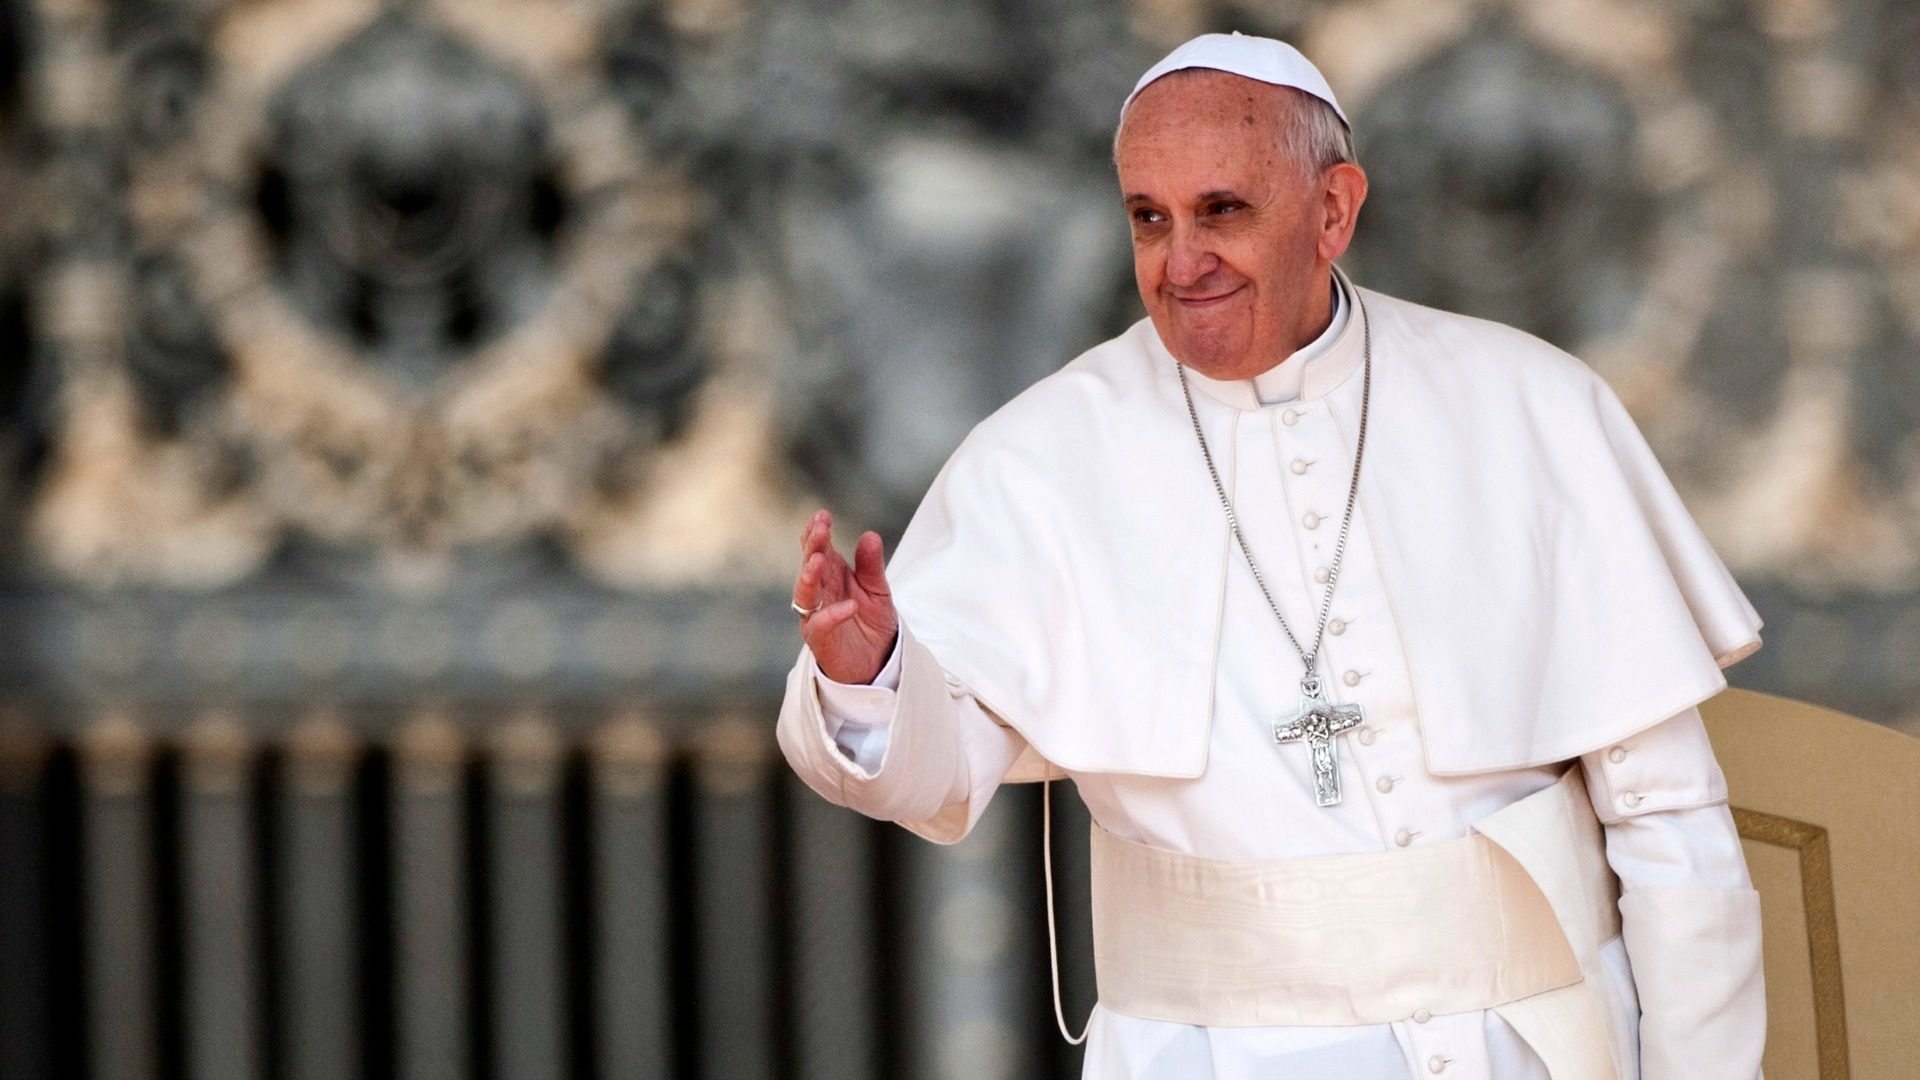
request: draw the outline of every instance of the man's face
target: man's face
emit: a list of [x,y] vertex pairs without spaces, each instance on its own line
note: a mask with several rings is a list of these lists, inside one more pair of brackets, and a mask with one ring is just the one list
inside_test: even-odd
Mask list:
[[[1120,185],[1131,228],[1137,286],[1156,330],[1177,359],[1214,379],[1250,378],[1280,362],[1323,329],[1329,313],[1328,262],[1326,239],[1330,211],[1326,179],[1306,180],[1297,164],[1286,157],[1279,124],[1285,89],[1223,72],[1193,69],[1154,81],[1135,99],[1124,118],[1116,155]],[[1343,250],[1350,224],[1336,245]]]

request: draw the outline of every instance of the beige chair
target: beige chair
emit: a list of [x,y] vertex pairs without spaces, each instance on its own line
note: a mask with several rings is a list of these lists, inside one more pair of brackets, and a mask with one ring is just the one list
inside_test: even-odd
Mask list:
[[1762,900],[1769,1025],[1764,1067],[1768,1080],[1899,1080],[1920,1077],[1920,740],[1854,717],[1773,695],[1731,688],[1700,707],[1727,777],[1734,814]]

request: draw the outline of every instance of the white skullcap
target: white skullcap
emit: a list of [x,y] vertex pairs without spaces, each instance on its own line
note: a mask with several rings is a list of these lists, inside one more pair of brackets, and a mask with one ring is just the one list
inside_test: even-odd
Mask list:
[[1317,97],[1330,105],[1350,131],[1351,125],[1321,72],[1293,46],[1271,38],[1245,35],[1236,31],[1230,34],[1211,33],[1198,36],[1182,44],[1146,71],[1121,106],[1122,117],[1134,98],[1150,83],[1176,70],[1198,68],[1218,70],[1275,85],[1292,87]]

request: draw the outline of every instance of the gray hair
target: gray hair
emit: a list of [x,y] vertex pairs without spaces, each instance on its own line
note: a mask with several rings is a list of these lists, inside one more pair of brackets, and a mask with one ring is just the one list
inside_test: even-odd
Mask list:
[[[1282,86],[1286,103],[1279,111],[1280,136],[1284,154],[1298,168],[1303,180],[1310,182],[1319,178],[1326,169],[1341,163],[1358,164],[1352,133],[1331,105],[1319,97],[1294,87]],[[1113,156],[1117,166],[1120,130],[1124,125],[1124,114],[1113,138]],[[1184,68],[1169,73],[1167,77],[1175,77],[1206,69]]]

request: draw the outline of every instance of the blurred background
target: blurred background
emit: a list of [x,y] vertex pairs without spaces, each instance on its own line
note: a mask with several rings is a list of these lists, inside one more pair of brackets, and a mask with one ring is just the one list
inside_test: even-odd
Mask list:
[[[1006,789],[966,843],[944,850],[822,803],[789,776],[770,734],[797,637],[786,603],[802,517],[817,505],[895,537],[939,463],[974,422],[1028,383],[1140,316],[1107,154],[1117,105],[1142,69],[1191,33],[1231,28],[1289,38],[1322,66],[1354,119],[1373,188],[1348,267],[1362,285],[1521,326],[1577,353],[1612,383],[1766,621],[1766,646],[1729,678],[1920,733],[1920,16],[1908,0],[412,0],[0,0],[0,1078],[987,1078],[1077,1074],[1047,1007],[1036,791]],[[1056,826],[1070,1017],[1092,1002],[1078,805]]]

